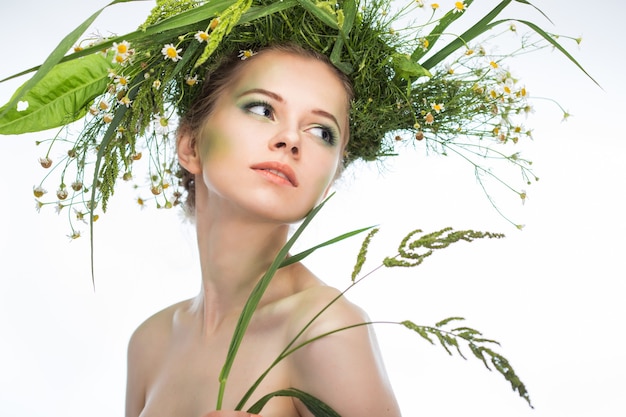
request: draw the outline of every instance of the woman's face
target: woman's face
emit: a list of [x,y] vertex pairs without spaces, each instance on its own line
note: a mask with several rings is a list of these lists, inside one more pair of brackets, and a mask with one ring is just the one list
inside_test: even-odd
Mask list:
[[[336,174],[348,133],[348,100],[346,90],[332,68],[316,59],[279,51],[265,51],[251,58],[218,98],[199,135],[198,150],[202,165],[202,177],[208,193],[206,197],[211,204],[218,202],[226,204],[229,210],[241,210],[258,217],[274,221],[290,223],[299,220],[324,197]],[[205,198],[199,192],[195,198]]]

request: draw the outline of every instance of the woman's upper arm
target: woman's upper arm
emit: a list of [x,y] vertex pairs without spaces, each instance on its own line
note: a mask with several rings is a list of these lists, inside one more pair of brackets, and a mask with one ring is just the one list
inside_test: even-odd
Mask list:
[[143,346],[145,337],[143,329],[140,327],[135,331],[131,337],[128,345],[127,360],[126,404],[125,407],[125,417],[138,417],[141,413],[145,405],[145,384],[146,376],[142,366],[143,362],[142,359],[146,353]]
[[[293,359],[293,386],[315,396],[330,406],[343,417],[377,416],[384,417],[399,417],[400,412],[384,368],[373,330],[371,326],[359,326],[326,336],[311,343],[294,353]],[[310,338],[343,327],[365,322],[369,320],[361,310],[344,300],[341,300],[328,311],[329,315],[324,320],[324,314],[320,323],[313,326],[308,336]],[[301,413],[306,416],[308,412],[302,409]]]

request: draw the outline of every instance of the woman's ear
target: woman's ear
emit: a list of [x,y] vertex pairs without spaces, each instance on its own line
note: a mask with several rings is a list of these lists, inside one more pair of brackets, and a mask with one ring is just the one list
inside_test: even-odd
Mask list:
[[189,128],[181,126],[178,133],[177,140],[177,152],[180,165],[192,174],[200,174],[202,171],[202,166],[197,147],[197,142],[194,134]]

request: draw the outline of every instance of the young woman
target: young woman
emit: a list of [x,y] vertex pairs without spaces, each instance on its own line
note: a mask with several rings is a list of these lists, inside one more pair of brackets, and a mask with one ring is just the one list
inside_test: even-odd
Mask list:
[[[326,195],[342,164],[343,153],[349,137],[349,108],[352,91],[346,77],[323,56],[293,45],[267,47],[244,61],[235,56],[227,59],[206,79],[202,93],[183,118],[178,133],[179,162],[189,175],[190,201],[196,225],[202,276],[201,292],[195,297],[171,306],[147,319],[132,336],[128,351],[127,417],[200,417],[214,409],[218,393],[218,377],[239,316],[249,294],[287,240],[289,225],[301,219]],[[361,326],[324,337],[291,354],[270,372],[246,404],[245,409],[269,392],[294,387],[320,398],[342,416],[400,416],[399,410],[378,352],[372,328]],[[329,287],[298,262],[277,271],[254,314],[230,374],[224,398],[224,409],[233,409],[250,386],[314,315],[340,293]],[[342,297],[299,337],[300,342],[343,327],[368,321],[364,312]],[[301,402],[290,397],[273,397],[262,410],[263,417],[313,416]],[[238,415],[221,412],[210,416]]]

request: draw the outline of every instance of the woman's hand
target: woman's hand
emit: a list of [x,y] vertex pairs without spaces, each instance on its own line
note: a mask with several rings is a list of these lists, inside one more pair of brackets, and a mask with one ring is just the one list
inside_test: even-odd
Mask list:
[[247,412],[243,411],[227,411],[222,410],[218,411],[212,411],[207,414],[206,414],[201,417],[262,417],[259,415],[255,414],[251,414]]

